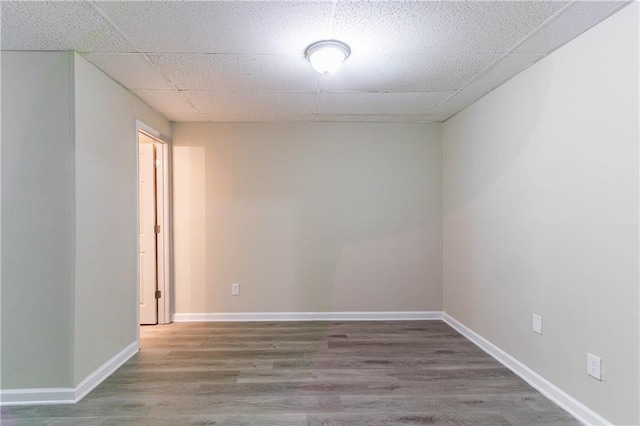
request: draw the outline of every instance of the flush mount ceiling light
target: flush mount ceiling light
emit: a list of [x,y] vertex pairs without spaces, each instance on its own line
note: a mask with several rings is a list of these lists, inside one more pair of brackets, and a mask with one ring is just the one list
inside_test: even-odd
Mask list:
[[305,55],[315,70],[322,74],[327,75],[335,71],[351,53],[349,46],[342,42],[335,40],[324,40],[311,44],[306,50]]

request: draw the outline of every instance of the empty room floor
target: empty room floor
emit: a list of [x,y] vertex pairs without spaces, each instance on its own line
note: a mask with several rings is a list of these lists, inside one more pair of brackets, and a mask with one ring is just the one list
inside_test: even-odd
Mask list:
[[297,425],[578,425],[577,421],[522,380],[441,321],[378,321],[374,322],[263,322],[241,323],[183,323],[141,327],[141,351],[76,405],[2,407],[3,425]]

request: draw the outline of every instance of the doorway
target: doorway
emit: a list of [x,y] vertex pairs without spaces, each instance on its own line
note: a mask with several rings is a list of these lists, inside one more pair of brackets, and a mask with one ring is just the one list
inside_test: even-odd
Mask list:
[[170,192],[169,169],[169,141],[149,127],[138,121],[137,129],[138,147],[138,225],[139,242],[138,275],[138,316],[140,325],[166,324],[171,322],[170,250],[169,201]]

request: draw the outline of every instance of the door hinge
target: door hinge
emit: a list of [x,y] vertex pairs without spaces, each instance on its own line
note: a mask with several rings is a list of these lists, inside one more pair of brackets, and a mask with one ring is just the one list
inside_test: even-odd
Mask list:
[[161,233],[160,232],[160,225],[155,225],[154,228],[154,232],[157,234]]
[[160,168],[160,160],[155,160],[154,163],[154,167],[158,168],[159,166]]
[[155,297],[156,299],[160,299],[161,297],[161,292],[160,290],[156,290],[155,293]]

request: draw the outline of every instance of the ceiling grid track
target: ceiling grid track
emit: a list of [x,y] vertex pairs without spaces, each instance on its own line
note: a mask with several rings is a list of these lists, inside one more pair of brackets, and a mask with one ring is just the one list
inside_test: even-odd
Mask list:
[[[333,35],[333,23],[335,16],[336,9],[338,0],[333,0],[332,2],[330,16],[329,15],[327,34],[326,39],[332,39]],[[317,85],[313,115],[314,117],[318,115],[317,109],[318,111],[319,100],[321,92],[321,83],[322,76],[317,77]]]
[[94,0],[86,0],[106,22],[132,46],[135,51],[130,53],[137,53],[142,55],[147,63],[165,80],[172,86],[174,90],[188,102],[200,116],[203,120],[207,121],[204,115],[191,101],[188,97],[184,95],[180,89],[167,77],[166,77],[151,59],[146,52],[144,52],[135,45],[127,35],[108,15],[108,14],[97,5]]
[[[252,122],[326,121],[345,122],[440,122],[448,119],[551,53],[632,2],[623,0],[585,2],[578,0],[548,0],[517,2],[390,1],[386,0],[371,2],[331,0],[308,2],[251,1],[189,2],[170,0],[155,2],[114,2],[98,0],[70,2],[0,2],[1,48],[6,51],[75,51],[171,121]],[[304,54],[317,41],[338,39],[347,43],[353,51],[337,74],[326,77],[316,73]]]
[[[579,0],[570,0],[567,4],[545,20],[517,42],[498,58],[492,62],[479,73],[474,76],[459,88],[449,97],[436,107],[429,111],[427,115],[438,112],[436,111],[461,92],[472,83],[484,75],[493,67],[535,34],[575,4]],[[533,63],[529,65],[530,67]],[[491,89],[492,91],[495,87]]]

